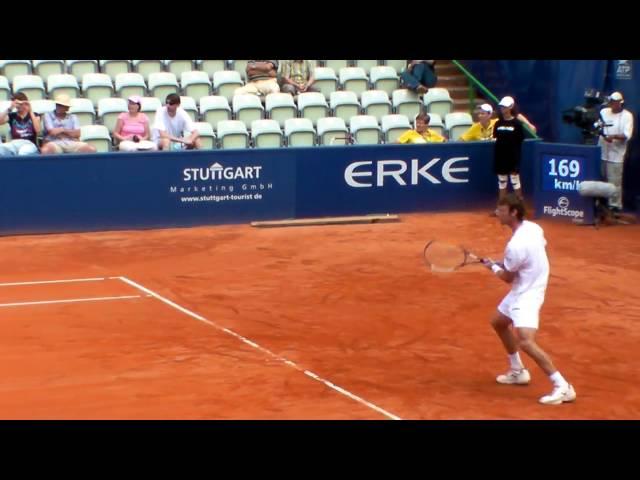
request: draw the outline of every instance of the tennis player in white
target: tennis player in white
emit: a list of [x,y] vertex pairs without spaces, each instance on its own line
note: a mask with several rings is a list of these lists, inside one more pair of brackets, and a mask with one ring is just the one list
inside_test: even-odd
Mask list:
[[536,344],[535,337],[539,324],[539,312],[543,303],[549,275],[549,264],[545,248],[547,244],[542,227],[524,219],[525,210],[524,203],[513,194],[509,194],[498,202],[496,214],[501,224],[509,226],[514,233],[506,246],[503,262],[495,262],[490,259],[483,260],[484,265],[492,270],[497,277],[506,282],[513,284],[511,290],[499,305],[496,314],[490,322],[504,345],[509,357],[510,367],[508,372],[495,378],[499,384],[527,385],[531,380],[530,373],[525,368],[517,350],[523,350],[549,377],[554,386],[551,393],[540,398],[540,403],[554,405],[576,400],[576,392],[555,367],[547,353]]

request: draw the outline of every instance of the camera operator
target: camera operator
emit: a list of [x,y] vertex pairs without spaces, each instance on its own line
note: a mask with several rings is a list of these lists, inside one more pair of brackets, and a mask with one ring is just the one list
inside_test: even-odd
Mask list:
[[603,108],[600,113],[601,118],[604,125],[599,141],[601,148],[601,173],[605,180],[616,187],[616,194],[609,199],[609,207],[613,210],[618,212],[622,210],[622,192],[623,164],[628,142],[633,134],[633,115],[627,110],[623,108],[624,98],[620,92],[614,92],[609,98],[609,107]]

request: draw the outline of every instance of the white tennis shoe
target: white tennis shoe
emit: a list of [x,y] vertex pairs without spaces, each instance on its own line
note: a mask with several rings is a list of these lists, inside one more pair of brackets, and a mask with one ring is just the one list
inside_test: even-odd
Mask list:
[[539,402],[546,405],[558,405],[567,402],[573,402],[577,397],[576,393],[574,389],[571,385],[565,385],[567,386],[554,387],[552,393],[544,396],[540,398]]
[[516,370],[511,368],[506,374],[499,375],[496,377],[496,381],[501,384],[528,385],[531,379],[530,374],[527,369]]

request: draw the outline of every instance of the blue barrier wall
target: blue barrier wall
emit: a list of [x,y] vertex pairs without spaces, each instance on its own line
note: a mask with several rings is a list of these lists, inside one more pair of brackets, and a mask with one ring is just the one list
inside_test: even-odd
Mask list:
[[[411,146],[398,145],[229,150],[214,151],[17,157],[5,158],[0,162],[0,233],[13,234],[174,227],[322,216],[464,209],[493,202],[496,194],[496,179],[492,172],[493,143],[474,143]],[[534,142],[525,142],[522,173],[525,192],[532,191],[534,174],[530,159]]]

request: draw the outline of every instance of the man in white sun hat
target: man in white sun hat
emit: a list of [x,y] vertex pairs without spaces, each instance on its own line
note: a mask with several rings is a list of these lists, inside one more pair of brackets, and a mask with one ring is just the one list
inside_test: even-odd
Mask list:
[[613,92],[609,98],[609,106],[601,110],[600,114],[605,126],[599,140],[601,148],[601,173],[606,181],[616,186],[616,194],[609,199],[609,207],[616,211],[621,211],[623,206],[622,197],[622,188],[624,160],[628,143],[633,133],[634,122],[633,115],[623,107],[624,99],[621,92]]
[[497,121],[497,118],[492,118],[493,108],[490,104],[484,103],[478,107],[476,113],[478,121],[472,125],[469,129],[460,136],[460,141],[482,141],[493,140],[493,132],[494,126]]
[[80,136],[80,126],[76,115],[67,113],[71,106],[71,98],[66,94],[60,94],[55,97],[55,111],[44,114],[44,122],[46,134],[43,140],[45,142],[41,150],[41,154],[84,153],[95,153],[97,148],[79,140]]

